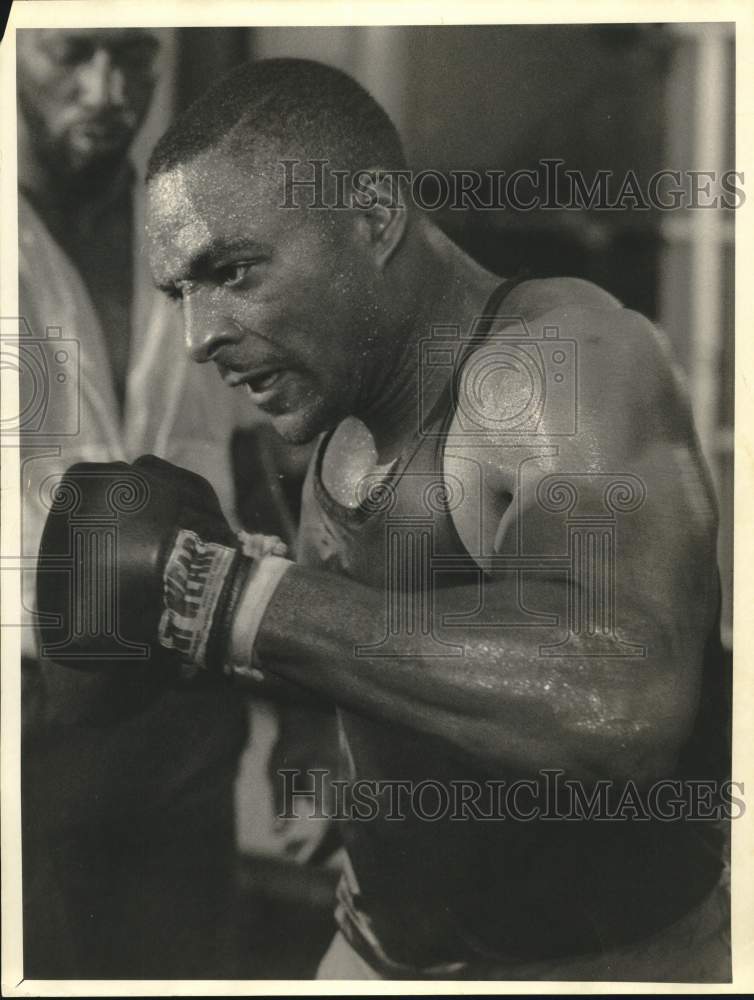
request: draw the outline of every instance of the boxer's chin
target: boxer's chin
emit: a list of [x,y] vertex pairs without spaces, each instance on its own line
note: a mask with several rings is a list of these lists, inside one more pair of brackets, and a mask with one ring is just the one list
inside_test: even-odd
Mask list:
[[321,405],[316,405],[282,413],[269,415],[270,422],[278,435],[289,444],[296,445],[301,445],[311,442],[322,433],[336,426],[342,418],[338,413]]

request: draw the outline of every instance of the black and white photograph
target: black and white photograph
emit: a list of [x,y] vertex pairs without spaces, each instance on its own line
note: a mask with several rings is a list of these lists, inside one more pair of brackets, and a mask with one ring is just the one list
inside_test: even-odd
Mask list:
[[754,485],[743,328],[752,315],[742,254],[750,245],[750,128],[753,12],[744,5],[570,5],[389,6],[372,16],[334,5],[112,4],[21,0],[13,5],[3,40],[2,374],[3,995],[113,995],[148,989],[152,995],[299,992],[633,992],[745,992],[754,985],[749,784],[751,521],[744,486]]

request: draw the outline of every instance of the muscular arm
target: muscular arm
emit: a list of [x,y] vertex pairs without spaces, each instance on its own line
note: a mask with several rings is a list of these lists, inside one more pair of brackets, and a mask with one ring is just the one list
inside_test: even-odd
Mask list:
[[[495,430],[454,445],[454,426],[446,451],[446,470],[459,477],[483,513],[481,531],[457,516],[459,532],[483,565],[487,556],[509,552],[516,537],[523,551],[545,555],[566,551],[564,517],[553,517],[537,503],[537,487],[546,476],[580,475],[580,503],[597,510],[607,474],[628,474],[646,486],[645,502],[616,522],[616,620],[619,640],[644,647],[644,656],[595,655],[585,636],[574,638],[567,657],[541,655],[541,647],[563,640],[568,576],[563,570],[526,573],[525,607],[559,615],[558,625],[465,627],[444,622],[445,616],[475,607],[478,586],[435,588],[433,635],[464,647],[462,657],[437,656],[434,639],[400,636],[384,641],[376,658],[355,651],[385,638],[385,593],[318,570],[294,567],[285,575],[264,617],[256,648],[262,661],[271,672],[328,696],[344,708],[441,738],[485,768],[512,768],[520,773],[558,766],[575,776],[647,779],[666,774],[692,721],[697,701],[702,646],[714,613],[714,512],[696,451],[686,406],[649,323],[625,310],[589,311],[569,307],[568,314],[548,314],[541,323],[556,322],[578,342],[579,430],[567,440],[556,435],[564,414],[547,412],[527,467]],[[486,622],[520,622],[513,571],[504,567],[487,573],[484,588]],[[504,373],[494,398],[507,399]]]
[[[355,656],[355,647],[383,639],[384,599],[377,592],[319,572],[296,567],[285,577],[267,613],[260,638],[260,654],[268,669],[328,694],[342,707],[443,739],[491,770],[502,768],[527,772],[555,766],[584,777],[624,772],[636,778],[636,769],[662,733],[650,732],[654,721],[633,695],[637,666],[616,668],[590,661],[570,665],[536,662],[541,630],[536,640],[522,630],[480,630],[461,636],[454,630],[453,639],[463,639],[464,658],[439,657],[418,638],[410,645],[401,637],[382,647],[380,657]],[[470,596],[454,590],[444,592],[439,603],[453,611]],[[336,623],[331,609],[339,608]]]

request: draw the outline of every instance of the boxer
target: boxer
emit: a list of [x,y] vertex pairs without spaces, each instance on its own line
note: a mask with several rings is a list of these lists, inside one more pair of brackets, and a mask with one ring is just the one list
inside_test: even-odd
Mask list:
[[[273,551],[254,559],[240,553],[205,482],[150,457],[120,471],[142,481],[148,501],[119,520],[118,607],[124,636],[202,676],[282,679],[332,700],[338,708],[343,778],[448,788],[460,781],[532,781],[552,769],[590,789],[600,780],[641,789],[678,774],[712,747],[702,690],[720,691],[714,670],[719,592],[715,568],[716,510],[684,388],[657,329],[589,282],[572,279],[501,281],[465,254],[399,192],[397,173],[406,167],[400,140],[387,115],[361,87],[341,72],[303,60],[271,60],[238,67],[177,120],[153,152],[148,181],[148,245],[155,283],[181,306],[187,351],[198,364],[214,364],[231,391],[247,392],[288,442],[319,441],[305,487],[296,562]],[[337,899],[338,936],[320,971],[330,978],[680,978],[716,981],[729,975],[718,830],[707,823],[494,820],[468,814],[431,821],[382,801],[368,822],[352,817],[343,827],[348,859]],[[326,159],[329,171],[305,204],[291,196],[289,164]],[[369,197],[334,205],[331,180],[367,171]],[[76,466],[67,477],[93,512],[104,502],[89,466]],[[77,593],[65,596],[40,573],[40,606],[80,613]],[[52,512],[41,548],[49,555],[65,553],[67,514]],[[70,662],[85,666],[100,636],[75,642]]]

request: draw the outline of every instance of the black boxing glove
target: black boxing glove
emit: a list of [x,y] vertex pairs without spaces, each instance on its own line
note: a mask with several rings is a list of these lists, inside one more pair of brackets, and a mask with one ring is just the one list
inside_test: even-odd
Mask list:
[[185,672],[245,673],[252,663],[229,664],[229,643],[236,607],[242,594],[253,607],[255,591],[265,605],[287,566],[284,543],[272,536],[235,535],[225,518],[214,490],[201,476],[152,456],[144,456],[133,463],[80,463],[68,469],[53,491],[53,500],[41,539],[37,575],[37,607],[43,655],[68,666],[89,669],[119,662],[169,657],[181,664]]

